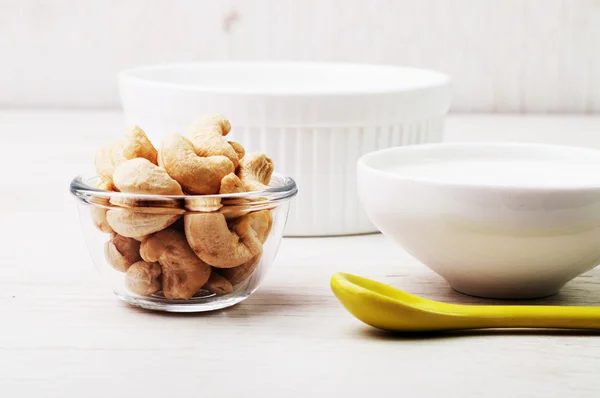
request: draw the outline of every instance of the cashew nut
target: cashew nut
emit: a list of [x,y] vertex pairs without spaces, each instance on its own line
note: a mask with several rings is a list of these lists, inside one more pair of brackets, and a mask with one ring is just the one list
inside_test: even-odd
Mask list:
[[[222,206],[220,198],[205,197],[199,196],[189,196],[185,198],[185,208],[192,211],[205,212],[211,212],[219,210]],[[236,184],[241,186],[241,182],[233,172],[225,176],[221,181],[219,192],[219,194],[238,192],[244,192],[242,191],[237,191]],[[240,181],[237,184],[233,179]],[[241,189],[243,189],[242,185]]]
[[165,297],[169,299],[189,299],[210,279],[211,267],[198,258],[188,244],[183,233],[174,229],[165,229],[147,237],[142,241],[140,252],[143,259],[148,262],[159,262],[162,270],[162,286]]
[[231,126],[229,122],[223,115],[217,114],[210,114],[202,118],[188,127],[187,134],[195,149],[196,155],[204,157],[217,156],[221,155],[226,157],[233,163],[234,167],[237,167],[239,160],[238,152],[242,146],[236,143],[233,145],[223,139],[231,130]]
[[108,233],[112,233],[113,231],[108,222],[106,217],[107,209],[101,207],[95,206],[90,207],[90,214],[93,222],[97,229],[103,232]]
[[268,237],[271,231],[273,224],[273,219],[272,214],[270,210],[264,210],[260,212],[264,214],[261,217],[260,227],[255,228],[256,232],[261,244],[264,244]]
[[140,247],[140,242],[134,239],[115,234],[112,239],[106,242],[104,248],[105,258],[113,267],[115,269],[125,273],[132,264],[141,260],[142,259],[139,253]]
[[238,176],[245,186],[248,192],[270,189],[268,185],[270,181],[274,168],[272,160],[263,153],[256,152],[248,154],[240,160],[240,166],[238,169]]
[[[262,255],[262,251],[261,253],[248,261],[234,268],[222,268],[217,271],[230,282],[234,286],[235,286],[245,281],[254,271],[260,262]],[[259,228],[257,231],[257,235],[261,243],[264,244],[272,228],[272,217],[271,213],[267,211],[268,216],[263,222],[263,228]]]
[[113,176],[113,182],[115,186],[119,191],[127,193],[142,194],[169,195],[184,195],[179,183],[169,176],[169,174],[162,168],[152,163],[148,160],[144,158],[135,158],[123,162],[116,167]]
[[237,142],[233,141],[228,141],[228,142],[237,154],[238,160],[243,158],[245,155],[245,150],[242,145]]
[[100,178],[97,184],[97,188],[103,190],[110,191],[114,191],[115,189],[114,185],[113,185],[112,181],[106,180],[102,178]]
[[[231,194],[268,189],[273,170],[273,161],[262,153],[246,154],[242,144],[224,139],[231,131],[231,124],[222,114],[210,114],[191,125],[186,132],[187,138],[175,132],[165,137],[158,153],[141,128],[134,126],[126,129],[124,137],[102,148],[96,153],[95,164],[99,178],[97,188],[131,195],[112,195],[100,206],[94,206],[91,210],[92,219],[98,229],[111,234],[111,239],[104,244],[105,259],[117,270],[125,272],[126,286],[134,293],[146,296],[162,290],[167,299],[189,299],[202,288],[219,295],[232,293],[234,286],[248,279],[259,265],[263,254],[263,245],[269,235],[273,221],[271,212],[267,210],[253,211],[252,204],[267,198],[225,197],[204,197],[200,195]],[[158,195],[155,197],[140,197],[135,194]],[[163,198],[159,196],[180,196],[184,198]],[[186,209],[195,212],[181,216]]]
[[131,265],[126,272],[125,282],[128,289],[137,294],[144,296],[148,296],[155,293],[161,289],[161,283],[159,279],[161,272],[161,268],[159,264],[155,263],[151,263],[144,261],[138,261]]
[[[262,253],[246,262],[236,267],[219,269],[219,273],[230,281],[233,286],[235,286],[245,281],[254,271],[260,262],[262,255]],[[261,243],[264,244],[270,233],[272,226],[272,214],[268,211],[264,211],[266,214],[265,218],[262,223],[262,228],[257,229],[257,235]]]
[[[235,218],[241,217],[248,213],[251,209],[249,205],[252,199],[244,198],[225,198],[221,200],[223,206],[220,211],[225,215],[225,218],[229,220]],[[236,174],[232,173],[223,178],[221,182],[220,194],[229,194],[246,192],[245,186]]]
[[219,190],[219,194],[226,194],[239,193],[246,192],[245,186],[235,173],[230,173],[224,177],[221,181],[220,189]]
[[185,208],[191,211],[206,212],[211,212],[219,210],[222,206],[220,198],[203,197],[193,196],[189,196],[185,198]]
[[245,215],[233,223],[231,231],[229,230],[225,216],[221,213],[187,214],[184,217],[185,234],[190,245],[199,258],[211,265],[218,268],[231,268],[241,265],[262,252],[262,243],[260,238],[266,234],[270,228],[272,218],[269,211],[259,211]]
[[[160,167],[143,158],[135,158],[124,162],[118,165],[115,170],[113,177],[114,185],[122,192],[136,194],[173,195],[184,195],[180,185],[166,173],[166,171]],[[149,213],[166,213],[171,214],[175,212],[169,209],[176,209],[179,205],[178,201],[174,199],[157,199],[156,201],[147,199],[142,200],[135,198],[114,196],[109,200],[112,204],[123,207],[135,207]],[[170,208],[165,211],[164,208]]]
[[[179,218],[178,212],[183,214],[183,210],[177,209],[177,201],[173,201],[172,208],[162,208],[171,203],[159,201],[161,207],[140,207],[138,198],[128,198],[112,197],[111,203],[124,207],[138,208],[134,211],[114,209],[107,212],[107,219],[112,228],[120,234],[127,237],[138,238],[156,232],[169,226]],[[120,163],[116,168],[113,175],[113,182],[119,190],[126,193],[168,195],[182,195],[181,186],[167,174],[165,170],[144,158],[134,158]]]
[[219,190],[222,178],[235,170],[235,166],[226,156],[214,156],[202,157],[197,155],[194,149],[194,145],[187,139],[179,134],[175,133],[168,136],[163,140],[159,156],[159,165],[164,168],[169,175],[180,184],[187,193],[194,194],[216,194]]
[[112,184],[113,174],[117,165],[127,160],[140,157],[148,159],[152,163],[156,164],[157,160],[157,152],[143,130],[137,126],[133,126],[126,129],[125,136],[121,139],[112,142],[108,145],[102,148],[96,153],[95,162],[96,170],[101,179],[102,189],[107,189],[112,188]]
[[217,295],[222,295],[230,293],[234,290],[231,282],[227,279],[219,274],[213,269],[211,272],[209,280],[206,283],[202,288],[207,290]]
[[230,282],[233,287],[245,281],[254,271],[259,263],[260,263],[261,255],[260,254],[243,264],[233,268],[219,269],[219,273]]
[[161,230],[173,224],[181,216],[178,214],[161,214],[138,212],[125,209],[111,209],[107,211],[106,216],[108,223],[112,228],[116,232],[120,235],[133,238],[145,236]]

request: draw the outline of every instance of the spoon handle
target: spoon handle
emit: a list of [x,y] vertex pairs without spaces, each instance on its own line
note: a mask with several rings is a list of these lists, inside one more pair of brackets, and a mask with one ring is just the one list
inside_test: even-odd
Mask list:
[[466,306],[452,316],[465,323],[466,327],[489,328],[540,328],[595,329],[600,330],[600,307],[566,306],[518,306],[514,305],[506,306],[485,306]]

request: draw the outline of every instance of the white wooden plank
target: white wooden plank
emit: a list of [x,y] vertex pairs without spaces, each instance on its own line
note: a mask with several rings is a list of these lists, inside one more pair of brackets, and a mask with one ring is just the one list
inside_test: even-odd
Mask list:
[[118,107],[116,73],[121,69],[140,64],[182,61],[222,60],[300,60],[384,63],[432,68],[448,72],[454,79],[453,110],[462,111],[495,112],[565,112],[580,113],[600,111],[600,9],[596,0],[458,0],[454,1],[436,0],[417,1],[407,0],[337,0],[309,1],[279,0],[175,1],[143,0],[108,0],[91,4],[84,2],[23,0],[18,2],[3,0],[0,5],[0,106]]

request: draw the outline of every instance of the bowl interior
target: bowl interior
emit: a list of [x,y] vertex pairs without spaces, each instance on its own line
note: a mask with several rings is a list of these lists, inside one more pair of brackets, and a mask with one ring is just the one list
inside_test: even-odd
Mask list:
[[155,84],[183,87],[214,92],[256,93],[263,94],[287,94],[373,92],[408,91],[419,88],[449,84],[449,78],[442,73],[421,69],[390,66],[358,64],[326,63],[268,62],[218,62],[216,63],[196,63],[141,67],[121,72],[121,78],[128,78]]
[[468,143],[450,144],[444,143],[393,148],[367,154],[359,160],[359,165],[388,178],[443,184],[470,186],[507,187],[536,189],[545,188],[600,187],[600,176],[597,172],[597,168],[600,164],[600,151],[573,147],[541,144],[491,143]]

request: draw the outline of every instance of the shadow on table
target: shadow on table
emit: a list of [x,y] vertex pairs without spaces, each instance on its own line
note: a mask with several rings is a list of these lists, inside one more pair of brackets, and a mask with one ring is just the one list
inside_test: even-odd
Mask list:
[[187,317],[208,318],[241,318],[260,317],[267,314],[271,315],[281,313],[286,313],[290,315],[298,314],[299,312],[306,313],[308,309],[326,305],[331,302],[331,296],[325,295],[321,295],[301,296],[290,294],[280,290],[261,289],[248,298],[244,301],[233,306],[219,310],[203,312],[189,313],[164,312],[144,309],[123,302],[122,305],[127,307],[141,314],[145,313],[153,316],[179,318]]
[[410,333],[390,332],[368,327],[364,327],[357,330],[355,334],[360,337],[378,340],[429,340],[452,339],[479,336],[574,336],[583,337],[592,336],[596,337],[600,336],[600,330],[561,329],[485,329],[422,333]]

